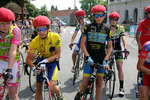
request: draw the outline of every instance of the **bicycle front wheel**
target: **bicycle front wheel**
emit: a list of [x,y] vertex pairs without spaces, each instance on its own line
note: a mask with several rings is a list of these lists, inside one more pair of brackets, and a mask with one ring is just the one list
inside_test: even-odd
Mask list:
[[78,54],[77,57],[75,58],[77,58],[75,66],[75,70],[73,78],[73,85],[74,85],[77,78],[79,74],[80,69],[79,66],[79,59],[80,61],[79,57],[80,58]]
[[29,81],[29,85],[30,89],[34,94],[36,91],[36,81],[35,74],[30,68]]
[[20,51],[19,53],[20,61],[19,62],[20,74],[20,79],[22,77],[24,70],[24,60],[23,55]]
[[115,87],[115,72],[113,71],[111,71],[111,78],[109,80],[109,91],[110,99],[113,98]]
[[42,89],[42,100],[52,100],[52,96],[51,92],[50,87],[46,81],[47,80],[43,80]]

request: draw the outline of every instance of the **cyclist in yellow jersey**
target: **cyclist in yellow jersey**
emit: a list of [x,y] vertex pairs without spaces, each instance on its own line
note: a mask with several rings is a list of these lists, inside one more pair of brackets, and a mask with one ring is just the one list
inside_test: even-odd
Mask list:
[[40,53],[40,57],[38,59],[38,64],[43,63],[47,63],[46,66],[48,70],[48,77],[50,81],[50,85],[52,93],[55,93],[57,95],[58,99],[59,100],[64,100],[64,97],[62,96],[58,87],[56,87],[56,83],[58,76],[58,70],[56,62],[56,58],[60,58],[60,53],[61,43],[60,36],[58,34],[49,32],[49,29],[50,21],[46,16],[38,15],[33,21],[33,25],[37,31],[38,35],[32,40],[29,46],[29,51],[26,59],[26,63],[32,68],[33,72],[37,74],[37,80],[36,84],[37,88],[36,89],[35,100],[42,100],[42,82],[41,78],[42,78],[41,68],[36,68],[34,64],[32,62],[34,59],[34,54],[36,50]]

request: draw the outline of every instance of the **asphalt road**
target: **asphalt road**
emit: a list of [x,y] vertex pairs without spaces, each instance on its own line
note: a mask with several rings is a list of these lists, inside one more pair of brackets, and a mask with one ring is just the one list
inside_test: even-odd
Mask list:
[[[75,27],[66,27],[68,28],[64,28],[61,34],[61,42],[62,44],[61,49],[61,53],[60,64],[61,70],[59,73],[59,80],[61,81],[61,85],[60,89],[64,96],[65,96],[65,100],[72,100],[79,89],[79,86],[81,82],[82,76],[82,72],[79,78],[77,80],[75,85],[72,84],[72,79],[73,75],[71,72],[72,62],[72,58],[71,58],[73,50],[70,50],[68,46],[71,40],[72,35],[74,31]],[[123,66],[125,81],[124,85],[125,91],[125,96],[122,98],[118,97],[119,87],[119,83],[117,74],[116,75],[117,78],[115,88],[115,92],[113,100],[138,100],[135,96],[136,78],[137,71],[136,67],[137,59],[137,47],[136,43],[132,37],[129,37],[127,34],[126,38],[128,46],[128,50],[130,51],[130,54],[127,60],[125,60]],[[22,77],[21,82],[21,89],[19,93],[19,100],[34,100],[34,95],[36,95],[32,93],[29,87],[29,81],[28,83],[29,77],[26,75]],[[108,90],[107,92],[103,91],[102,100],[109,100]],[[76,43],[78,40],[79,36],[79,34],[75,40]],[[116,69],[116,74],[117,72],[117,70]]]

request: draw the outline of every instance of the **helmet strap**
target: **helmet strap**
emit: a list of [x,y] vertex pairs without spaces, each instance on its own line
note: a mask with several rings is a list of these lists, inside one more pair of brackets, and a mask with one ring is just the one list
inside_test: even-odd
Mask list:
[[0,30],[0,33],[4,34],[6,32],[4,32]]
[[116,25],[111,25],[111,27],[116,27]]

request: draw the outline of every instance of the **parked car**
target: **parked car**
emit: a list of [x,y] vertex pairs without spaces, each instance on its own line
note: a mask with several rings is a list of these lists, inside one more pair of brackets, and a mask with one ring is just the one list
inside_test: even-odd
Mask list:
[[60,21],[62,26],[67,26],[67,24],[65,22],[61,21]]

